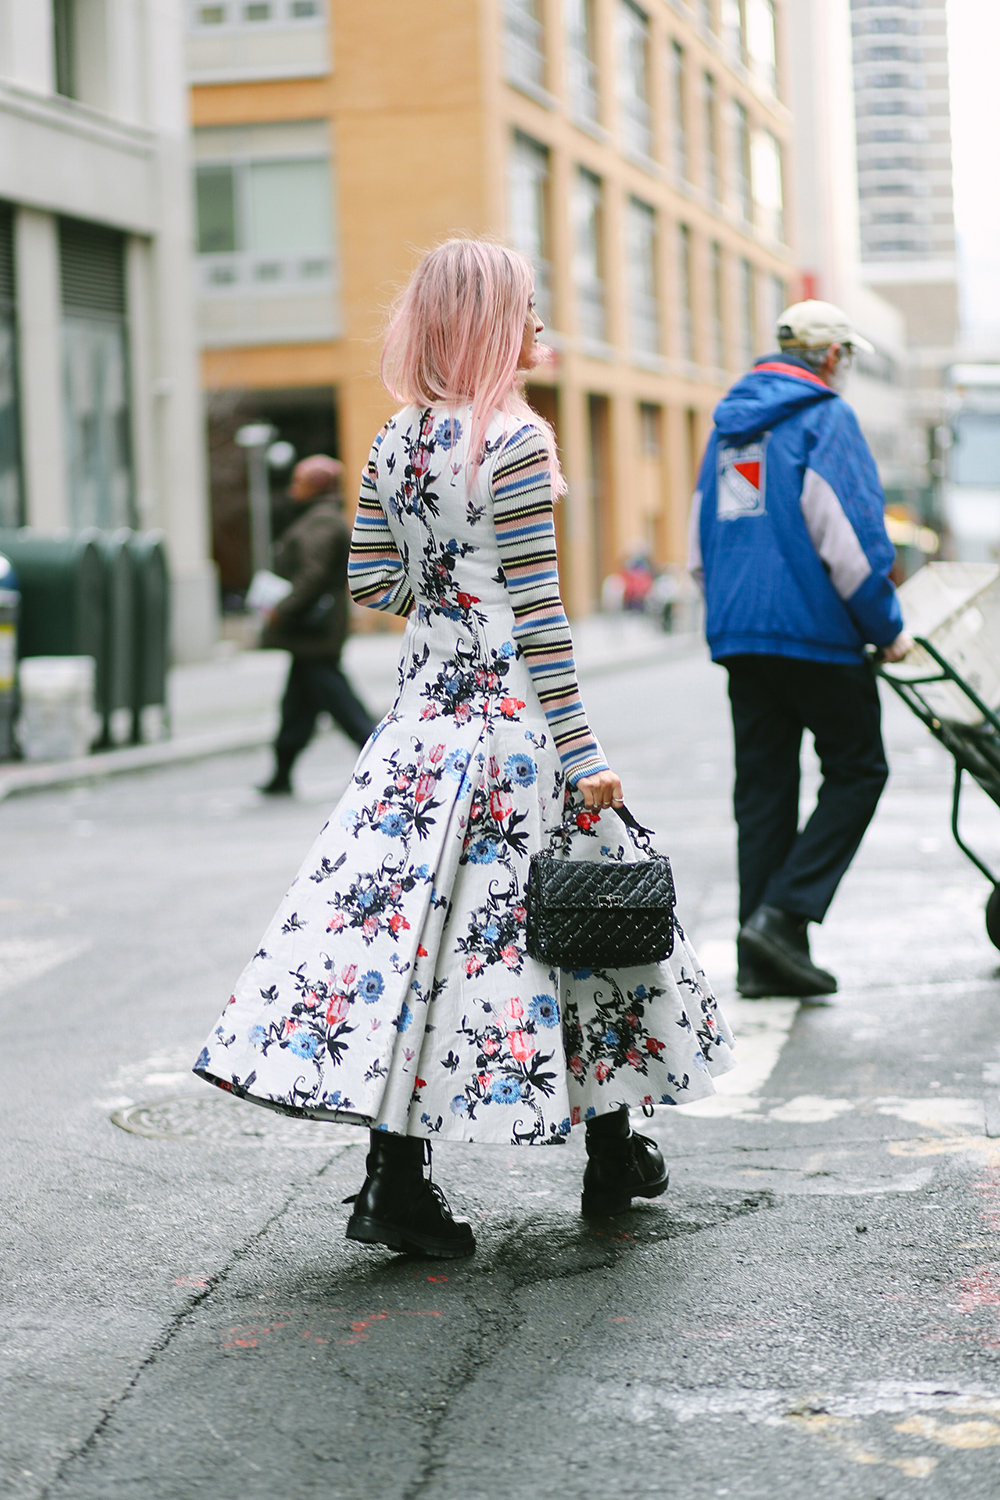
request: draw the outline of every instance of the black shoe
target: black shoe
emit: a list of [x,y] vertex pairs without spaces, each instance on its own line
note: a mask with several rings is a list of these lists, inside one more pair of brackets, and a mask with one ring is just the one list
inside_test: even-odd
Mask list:
[[280,772],[275,773],[271,780],[257,789],[262,795],[273,796],[292,795],[293,789],[289,774]]
[[588,1122],[586,1136],[587,1164],[584,1175],[581,1211],[585,1218],[609,1217],[628,1211],[633,1196],[652,1198],[665,1193],[669,1182],[669,1174],[661,1153],[653,1140],[631,1131],[627,1108]]
[[[346,1238],[364,1243],[384,1245],[399,1252],[444,1258],[460,1258],[472,1255],[477,1247],[470,1223],[454,1219],[441,1188],[423,1177],[425,1141],[372,1130],[366,1164],[367,1178],[354,1200],[354,1208],[347,1225]],[[430,1145],[426,1145],[429,1162]]]
[[838,988],[836,977],[813,964],[810,954],[806,919],[771,906],[763,905],[757,909],[741,928],[738,937],[740,947],[751,962],[766,965],[769,970],[777,972],[787,987],[779,993],[801,996],[833,994]]
[[803,998],[816,994],[815,989],[798,984],[782,973],[772,964],[740,955],[736,983],[737,992],[745,999],[753,1000],[784,997]]

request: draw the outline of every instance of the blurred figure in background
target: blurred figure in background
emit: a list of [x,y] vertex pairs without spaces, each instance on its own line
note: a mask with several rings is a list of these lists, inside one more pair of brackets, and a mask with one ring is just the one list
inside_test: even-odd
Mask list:
[[376,727],[340,667],[340,657],[349,629],[346,573],[351,534],[342,514],[342,463],[322,454],[302,459],[294,468],[287,496],[300,512],[275,546],[274,571],[292,585],[289,594],[267,614],[261,641],[262,648],[289,650],[292,658],[281,710],[281,725],[275,744],[275,767],[272,779],[259,790],[271,796],[292,793],[291,773],[294,762],[311,739],[319,714],[325,711],[360,748]]

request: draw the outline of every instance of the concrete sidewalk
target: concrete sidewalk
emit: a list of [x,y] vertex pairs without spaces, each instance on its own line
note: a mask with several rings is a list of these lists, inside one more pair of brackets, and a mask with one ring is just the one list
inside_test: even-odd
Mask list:
[[[223,641],[211,661],[172,669],[169,684],[170,737],[157,742],[96,753],[78,760],[30,765],[15,763],[0,769],[0,801],[10,795],[189,761],[268,744],[277,731],[279,705],[287,670],[288,654],[278,651],[242,651]],[[667,635],[643,616],[597,615],[573,622],[578,669],[582,678],[687,655],[701,648],[701,636],[690,633]],[[344,667],[362,699],[377,717],[386,711],[394,697],[401,636],[394,631],[351,636],[344,651]]]

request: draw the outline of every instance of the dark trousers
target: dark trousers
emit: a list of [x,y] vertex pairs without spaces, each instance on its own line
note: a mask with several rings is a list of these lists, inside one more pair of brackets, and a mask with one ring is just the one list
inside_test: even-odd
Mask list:
[[[867,664],[843,665],[764,655],[745,655],[726,658],[734,732],[736,775],[733,805],[737,822],[741,925],[763,903],[814,921],[822,921],[840,881],[853,858],[874,813],[888,775],[880,728],[880,704],[875,676]],[[806,728],[813,734],[823,778],[815,809],[802,831],[798,829],[801,741]]]
[[281,724],[275,747],[279,768],[286,773],[312,737],[319,714],[326,711],[347,736],[360,747],[369,737],[375,726],[368,713],[356,696],[347,678],[335,661],[293,656],[281,708]]

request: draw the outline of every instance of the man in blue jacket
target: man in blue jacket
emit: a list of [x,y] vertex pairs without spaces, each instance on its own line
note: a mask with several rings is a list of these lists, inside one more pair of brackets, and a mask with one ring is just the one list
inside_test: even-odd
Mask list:
[[[812,964],[807,923],[821,921],[874,813],[888,773],[881,737],[879,696],[864,647],[874,645],[886,660],[899,660],[910,646],[889,572],[895,555],[884,526],[884,498],[877,470],[853,411],[833,387],[855,349],[872,348],[853,332],[845,315],[830,304],[810,300],[788,308],[777,322],[780,354],[764,357],[718,404],[693,503],[690,566],[705,588],[707,636],[713,658],[727,668],[735,741],[740,911],[738,988],[744,996],[827,994],[838,988],[834,976]],[[823,776],[816,807],[803,830],[798,828],[801,742],[806,728],[813,734]]]

